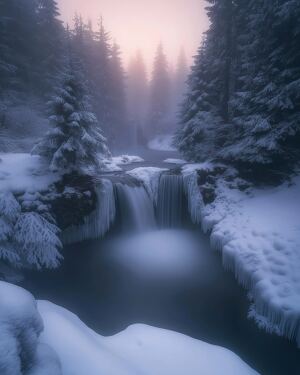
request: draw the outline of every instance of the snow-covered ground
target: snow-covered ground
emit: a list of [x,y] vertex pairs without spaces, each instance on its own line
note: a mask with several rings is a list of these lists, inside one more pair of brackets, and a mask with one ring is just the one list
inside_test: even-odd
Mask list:
[[0,281],[0,375],[26,374],[31,375],[81,375],[85,374],[94,375],[104,374],[115,375],[181,375],[185,374],[194,375],[219,375],[223,373],[227,375],[253,375],[257,373],[248,366],[237,356],[229,350],[202,342],[177,333],[143,325],[135,325],[112,337],[104,337],[97,334],[90,329],[72,313],[47,301],[36,302],[32,295],[23,289]]
[[183,167],[187,189],[189,193],[189,207],[193,220],[200,223],[205,231],[211,231],[211,245],[222,252],[223,263],[225,267],[233,271],[239,282],[249,290],[249,295],[253,303],[249,312],[249,316],[255,319],[259,326],[267,330],[296,340],[300,347],[300,197],[300,177],[294,179],[290,185],[286,183],[277,188],[259,189],[253,189],[247,194],[235,189],[229,189],[228,185],[221,177],[218,181],[216,191],[217,197],[214,203],[204,206],[197,185],[197,176],[195,170],[208,169],[213,167],[209,164],[189,165]]
[[128,155],[123,155],[119,156],[116,156],[109,159],[104,160],[105,172],[117,172],[122,171],[122,166],[131,164],[145,162],[143,161],[145,160],[138,156]]
[[26,191],[30,192],[43,191],[51,184],[59,179],[59,175],[52,173],[48,173],[45,165],[39,156],[35,156],[25,153],[0,153],[0,190],[2,191],[21,192]]
[[148,143],[148,148],[152,150],[161,151],[167,151],[171,152],[172,151],[176,151],[176,149],[173,145],[173,135],[169,134],[165,135],[160,135],[156,137]]

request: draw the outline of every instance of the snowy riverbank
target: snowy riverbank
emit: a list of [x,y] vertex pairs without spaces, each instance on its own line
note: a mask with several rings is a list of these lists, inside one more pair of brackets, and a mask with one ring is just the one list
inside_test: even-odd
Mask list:
[[135,325],[112,337],[104,337],[97,334],[84,325],[75,315],[68,311],[47,301],[35,301],[32,295],[23,289],[0,281],[0,371],[2,375],[22,374],[35,375],[81,375],[85,373],[92,375],[97,375],[101,373],[113,375],[132,375],[137,374],[154,375],[181,375],[185,373],[188,365],[188,375],[218,375],[223,372],[229,375],[258,374],[249,367],[237,356],[229,350],[202,342],[174,332],[143,325]]
[[213,202],[205,205],[199,189],[199,176],[204,172],[213,175],[214,166],[209,164],[187,165],[183,167],[183,172],[189,197],[189,208],[193,221],[200,223],[204,232],[210,232],[211,244],[214,249],[221,251],[224,267],[234,272],[238,281],[249,290],[249,296],[252,302],[248,317],[254,318],[260,327],[275,333],[297,341],[300,346],[300,278],[299,274],[300,264],[300,177],[294,178],[290,184],[286,183],[276,188],[248,189],[244,192],[233,186],[234,181],[221,174],[215,181],[215,185]]

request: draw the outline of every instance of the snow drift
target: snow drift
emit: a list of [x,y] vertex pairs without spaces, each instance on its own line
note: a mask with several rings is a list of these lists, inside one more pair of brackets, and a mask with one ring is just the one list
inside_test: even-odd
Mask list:
[[104,337],[97,334],[90,329],[73,314],[65,309],[46,301],[41,301],[37,303],[31,294],[23,289],[0,281],[0,369],[1,375],[81,375],[85,374],[94,375],[104,374],[117,375],[182,375],[188,370],[189,375],[218,375],[222,372],[231,375],[253,375],[258,374],[245,364],[240,358],[230,351],[220,347],[213,346],[177,333],[142,325],[135,325],[112,337]]

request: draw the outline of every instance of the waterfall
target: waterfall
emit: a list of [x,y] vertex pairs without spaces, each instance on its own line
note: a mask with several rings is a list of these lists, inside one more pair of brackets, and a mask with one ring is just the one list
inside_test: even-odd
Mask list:
[[63,244],[69,244],[84,241],[84,240],[101,238],[107,233],[115,219],[116,211],[114,192],[112,181],[107,180],[102,180],[100,184],[96,186],[97,203],[96,208],[89,216],[85,217],[82,224],[78,226],[72,226],[63,231],[61,237]]
[[118,211],[118,217],[124,230],[130,230],[141,231],[155,228],[156,224],[153,204],[148,194],[143,186],[130,186],[122,183],[118,183],[114,185],[117,199]]
[[164,228],[173,227],[178,227],[182,226],[185,214],[186,208],[186,200],[184,190],[184,183],[182,175],[177,175],[163,174],[160,178],[158,193],[157,212],[157,219],[160,226]]

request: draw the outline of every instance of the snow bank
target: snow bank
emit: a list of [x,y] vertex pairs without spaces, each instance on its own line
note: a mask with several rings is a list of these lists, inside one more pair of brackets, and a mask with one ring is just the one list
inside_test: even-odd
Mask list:
[[122,171],[122,167],[121,166],[135,163],[139,163],[144,162],[144,161],[145,160],[138,156],[126,155],[120,155],[122,156],[113,157],[104,161],[105,168],[104,171],[107,172],[115,172]]
[[33,192],[46,190],[52,183],[59,180],[59,175],[52,173],[46,173],[47,169],[40,157],[22,153],[10,153],[4,154],[0,153],[0,191],[6,191],[19,192],[26,191]]
[[228,350],[205,343],[174,332],[142,325],[135,325],[114,336],[106,338],[98,335],[87,327],[73,314],[64,309],[45,301],[39,301],[38,308],[44,321],[45,329],[41,336],[41,341],[53,347],[61,360],[63,375],[80,375],[84,374],[95,375],[101,374],[120,375],[181,375],[187,373],[191,375],[218,375],[222,373],[230,375],[258,374],[250,368],[238,357]]
[[188,195],[189,208],[192,219],[195,223],[201,223],[203,230],[211,232],[211,243],[213,248],[221,251],[224,267],[233,271],[239,282],[249,290],[253,303],[249,312],[249,316],[255,319],[260,327],[264,328],[268,331],[278,333],[290,339],[295,339],[300,347],[300,277],[299,273],[300,265],[300,177],[295,179],[292,186],[285,184],[277,188],[253,191],[251,196],[234,189],[230,189],[223,179],[219,179],[216,191],[217,197],[213,204],[204,206],[198,186],[196,169],[183,167]]
[[169,135],[160,135],[155,138],[148,143],[148,148],[152,150],[161,151],[167,151],[171,152],[173,151],[177,151],[177,149],[172,145],[173,143],[173,135]]
[[40,315],[38,311],[36,302],[32,295],[23,289],[13,285],[0,281],[0,371],[1,375],[19,375],[23,374],[34,375],[61,375],[60,364],[58,358],[54,351],[45,344],[40,344],[39,340],[39,336],[43,328],[43,323]]
[[158,194],[159,180],[162,173],[168,170],[168,169],[153,167],[140,167],[142,168],[137,168],[127,172],[127,174],[141,182],[145,187],[148,193],[152,200],[152,201],[156,203],[158,198]]
[[102,180],[100,185],[96,186],[97,201],[97,205],[95,210],[88,216],[83,219],[84,221],[82,225],[78,226],[73,226],[63,231],[61,238],[63,243],[67,244],[79,242],[90,239],[95,239],[103,237],[107,232],[110,228],[115,219],[116,211],[114,191],[113,185],[111,181],[107,180]]

